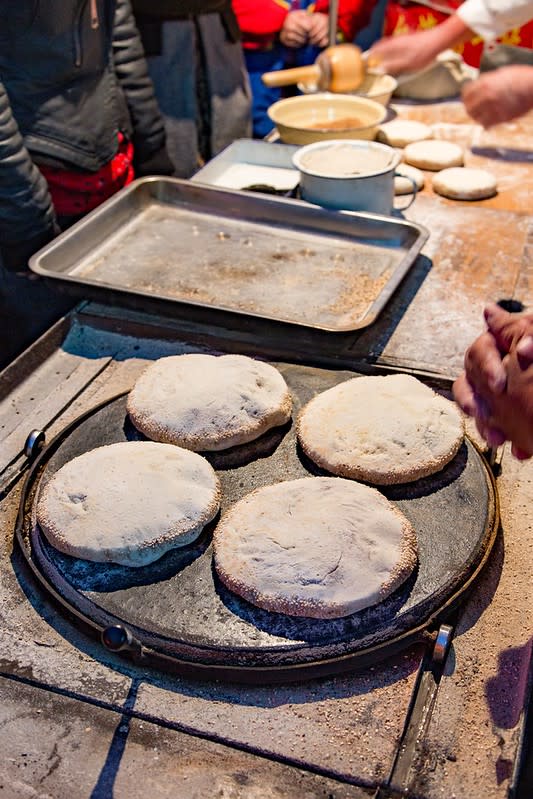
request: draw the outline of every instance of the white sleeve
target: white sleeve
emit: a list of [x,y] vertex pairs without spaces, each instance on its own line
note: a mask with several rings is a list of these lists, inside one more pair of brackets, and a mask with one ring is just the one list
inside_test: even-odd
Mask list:
[[486,41],[492,40],[512,29],[522,25],[533,18],[533,0],[466,0],[455,12],[469,28]]

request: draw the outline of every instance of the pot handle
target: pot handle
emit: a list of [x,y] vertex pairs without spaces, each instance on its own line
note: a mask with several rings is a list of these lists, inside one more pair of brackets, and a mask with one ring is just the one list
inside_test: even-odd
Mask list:
[[394,174],[395,178],[396,176],[405,178],[410,181],[413,187],[412,195],[407,205],[400,207],[395,207],[395,210],[402,211],[407,210],[411,206],[415,199],[418,191],[418,187],[415,180],[412,177],[396,172]]

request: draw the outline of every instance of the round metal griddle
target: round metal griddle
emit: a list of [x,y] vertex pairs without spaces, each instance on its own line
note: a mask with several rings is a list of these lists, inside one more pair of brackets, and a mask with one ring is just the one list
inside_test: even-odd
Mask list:
[[[228,591],[217,578],[212,565],[211,536],[216,519],[193,545],[172,551],[153,564],[137,569],[111,564],[100,564],[69,557],[53,549],[33,521],[37,492],[64,463],[89,450],[110,443],[144,438],[128,421],[125,393],[95,408],[71,424],[44,449],[31,467],[23,492],[17,526],[17,539],[30,566],[47,591],[80,625],[101,636],[107,646],[155,666],[191,675],[251,682],[302,679],[366,665],[428,635],[427,630],[446,618],[481,571],[495,540],[498,518],[496,491],[490,469],[474,444],[467,439],[452,462],[437,475],[404,485],[383,489],[383,493],[401,508],[418,533],[419,565],[410,579],[382,603],[338,620],[301,619],[260,610]],[[223,496],[221,512],[257,486],[323,472],[307,460],[297,445],[294,424],[266,433],[259,441],[221,453],[204,453],[221,478]],[[277,363],[295,398],[293,417],[312,396],[355,374]]]

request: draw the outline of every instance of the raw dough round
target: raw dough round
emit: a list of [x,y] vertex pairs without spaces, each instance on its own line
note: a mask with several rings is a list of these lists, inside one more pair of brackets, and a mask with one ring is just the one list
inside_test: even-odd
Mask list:
[[72,556],[98,562],[111,562],[139,568],[154,561],[171,549],[185,546],[197,538],[206,524],[213,519],[220,507],[220,482],[210,464],[200,455],[172,445],[149,442],[121,442],[97,448],[81,455],[68,462],[58,470],[40,492],[36,510],[36,521],[51,544],[60,551]]
[[401,511],[376,490],[352,481],[329,477],[307,477],[260,488],[247,495],[224,514],[214,532],[214,564],[219,577],[230,590],[261,608],[290,615],[324,619],[343,617],[381,601],[403,583],[415,567],[417,558],[416,537],[412,527]]
[[423,173],[417,168],[401,162],[396,168],[394,182],[394,191],[395,195],[403,195],[413,193],[413,180],[418,192],[423,188],[425,181]]
[[314,462],[331,473],[380,485],[410,482],[439,471],[455,456],[464,438],[464,423],[462,415],[455,404],[439,395],[415,378],[407,375],[363,376],[346,381],[314,397],[300,412],[297,425],[298,439],[306,455]]
[[269,364],[243,355],[228,355],[186,354],[161,358],[149,366],[136,382],[127,399],[127,410],[134,425],[150,439],[175,444],[196,451],[219,451],[254,440],[271,428],[284,424],[291,418],[292,399],[286,383],[280,372]]
[[402,154],[405,162],[418,168],[433,171],[437,171],[451,167],[463,165],[464,155],[463,149],[458,144],[441,140],[434,139],[412,143],[407,146]]
[[402,148],[411,143],[432,138],[433,133],[431,127],[424,123],[411,120],[396,119],[380,125],[377,135],[377,140],[385,143],[393,147],[397,147]]
[[479,169],[459,167],[454,167],[440,171],[433,179],[432,185],[435,192],[447,198],[458,200],[480,200],[494,196],[497,192],[497,184],[496,179],[490,172]]

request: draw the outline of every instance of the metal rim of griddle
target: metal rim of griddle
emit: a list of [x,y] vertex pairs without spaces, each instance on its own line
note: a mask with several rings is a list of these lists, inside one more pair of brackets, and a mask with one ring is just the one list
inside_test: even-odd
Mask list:
[[[106,649],[140,665],[195,678],[212,679],[251,684],[275,683],[321,677],[368,667],[416,643],[432,644],[435,662],[442,660],[449,647],[451,636],[450,627],[440,623],[448,619],[482,572],[489,558],[499,530],[499,501],[494,477],[479,447],[470,441],[483,466],[488,485],[492,493],[492,515],[487,527],[480,559],[462,585],[450,595],[421,623],[385,641],[351,652],[313,661],[275,665],[238,665],[221,662],[203,663],[193,657],[189,660],[168,650],[165,636],[160,636],[160,642],[154,641],[154,635],[127,624],[106,610],[101,608],[71,586],[72,596],[62,593],[45,572],[35,554],[26,532],[33,495],[39,483],[39,476],[47,461],[76,428],[99,411],[126,396],[129,392],[123,392],[96,405],[71,422],[46,445],[42,431],[31,430],[26,445],[26,455],[33,460],[22,489],[15,530],[15,539],[26,562],[37,581],[49,597],[76,626],[99,640]],[[73,594],[82,599],[81,605],[73,600]]]

